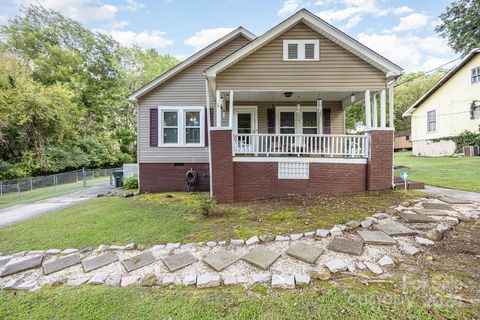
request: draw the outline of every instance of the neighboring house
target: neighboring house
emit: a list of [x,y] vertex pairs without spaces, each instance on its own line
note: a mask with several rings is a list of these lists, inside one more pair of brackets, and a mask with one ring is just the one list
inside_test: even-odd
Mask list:
[[410,107],[402,116],[406,117],[411,116],[411,135],[413,154],[419,156],[446,156],[454,154],[456,147],[454,142],[445,138],[455,136],[466,130],[479,133],[480,127],[480,48],[471,52],[455,67],[443,77],[423,96]]
[[[139,184],[142,192],[186,191],[186,173],[192,169],[196,174],[189,173],[194,190],[210,191],[220,203],[297,194],[313,194],[323,192],[352,192],[392,188],[393,144],[393,81],[403,72],[401,68],[309,12],[303,9],[258,37],[241,27],[218,40],[135,92],[128,99],[138,107],[138,144]],[[361,135],[345,135],[345,107],[365,99],[366,131]],[[387,104],[386,89],[390,92]]]
[[394,142],[394,149],[395,151],[400,150],[411,150],[412,148],[412,144],[410,139],[411,131],[409,130],[405,130],[401,131],[396,131],[394,137],[395,137]]

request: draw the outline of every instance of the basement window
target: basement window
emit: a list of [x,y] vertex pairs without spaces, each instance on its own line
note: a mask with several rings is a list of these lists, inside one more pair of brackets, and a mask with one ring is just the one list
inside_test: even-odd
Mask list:
[[278,179],[309,179],[309,162],[300,162],[297,161],[293,162],[278,162]]
[[319,40],[315,39],[309,40],[283,40],[283,61],[319,61]]

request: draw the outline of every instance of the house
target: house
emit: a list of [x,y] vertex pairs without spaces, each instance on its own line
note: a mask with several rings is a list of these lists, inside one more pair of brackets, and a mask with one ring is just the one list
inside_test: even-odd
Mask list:
[[405,130],[401,131],[396,131],[394,135],[394,149],[395,151],[402,150],[411,150],[412,148],[412,144],[410,139],[411,131],[412,130]]
[[402,116],[411,118],[411,135],[413,154],[419,156],[446,156],[454,154],[456,150],[456,144],[447,138],[460,134],[464,131],[480,132],[480,47],[469,53],[461,62],[443,77],[424,95],[409,108]]
[[[136,105],[138,113],[138,145],[139,183],[141,192],[187,191],[186,178],[188,174],[189,189],[208,191],[220,202],[230,202],[297,194],[312,194],[326,192],[338,193],[388,189],[392,187],[393,145],[393,81],[403,73],[401,68],[303,8],[259,37],[240,27],[195,54],[129,96],[129,100]],[[365,99],[366,131],[361,135],[345,135],[345,108]]]

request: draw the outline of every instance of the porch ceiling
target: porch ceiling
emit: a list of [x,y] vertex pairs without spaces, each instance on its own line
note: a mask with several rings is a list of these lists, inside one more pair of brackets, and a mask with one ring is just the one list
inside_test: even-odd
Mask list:
[[298,101],[316,101],[316,99],[320,97],[325,101],[345,101],[346,105],[350,104],[350,98],[352,94],[355,94],[355,103],[364,99],[364,92],[324,92],[312,91],[292,92],[291,97],[286,97],[283,91],[282,92],[270,91],[234,91],[234,101],[250,101],[287,102],[291,101],[294,105]]

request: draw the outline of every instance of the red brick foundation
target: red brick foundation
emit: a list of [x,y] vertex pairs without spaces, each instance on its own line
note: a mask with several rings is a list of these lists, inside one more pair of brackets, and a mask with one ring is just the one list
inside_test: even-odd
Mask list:
[[392,188],[393,178],[393,152],[394,134],[393,130],[369,130],[370,140],[369,144],[370,146],[370,154],[368,160],[367,190],[374,191],[379,190],[383,190]]
[[208,163],[186,163],[181,166],[181,165],[158,163],[139,163],[140,189],[142,193],[164,192],[183,191],[187,191],[187,186],[185,180],[186,172],[192,168],[198,173],[198,181],[193,190],[196,191],[209,191],[209,167]]
[[234,183],[233,168],[232,145],[232,131],[228,129],[224,129],[220,130],[210,130],[210,139],[212,174],[212,187],[214,196],[218,202],[225,203],[234,202]]

